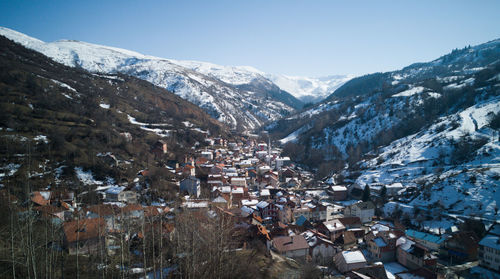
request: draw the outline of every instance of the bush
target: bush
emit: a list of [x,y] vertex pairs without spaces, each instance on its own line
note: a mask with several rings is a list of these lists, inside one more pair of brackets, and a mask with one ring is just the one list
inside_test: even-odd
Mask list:
[[475,152],[489,141],[483,138],[473,139],[468,135],[464,135],[458,140],[453,143],[454,149],[452,153],[452,163],[456,163],[456,164],[464,162],[473,159]]
[[489,122],[488,124],[491,128],[496,129],[500,129],[500,113],[491,113],[490,111],[489,116]]

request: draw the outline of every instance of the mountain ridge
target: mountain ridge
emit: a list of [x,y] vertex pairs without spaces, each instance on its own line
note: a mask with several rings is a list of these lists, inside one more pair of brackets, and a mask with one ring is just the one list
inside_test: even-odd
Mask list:
[[[272,82],[255,72],[253,68],[247,66],[241,67],[217,66],[223,70],[232,69],[235,74],[252,73],[252,80],[246,80],[246,84],[250,84],[251,81],[258,80],[261,87],[254,91],[244,90],[237,87],[243,84],[236,80],[220,79],[222,75],[217,75],[212,72],[205,71],[208,75],[204,74],[202,69],[194,70],[197,62],[190,62],[193,69],[187,68],[179,64],[186,66],[190,63],[145,55],[133,51],[72,40],[63,40],[47,43],[10,29],[2,27],[0,33],[5,36],[27,47],[42,53],[58,62],[74,67],[81,67],[92,72],[115,74],[113,73],[121,73],[135,76],[167,89],[187,100],[203,108],[213,117],[229,125],[235,129],[243,130],[254,129],[269,121],[274,120],[291,113],[296,109],[302,107],[302,102],[283,90],[275,90],[266,93],[266,88],[272,88]],[[203,62],[205,66],[213,64]],[[255,89],[255,82],[251,88]]]
[[[290,155],[292,159],[316,169],[320,176],[330,176],[335,173],[336,181],[352,183],[361,187],[402,183],[406,189],[414,188],[416,192],[408,193],[408,200],[400,200],[413,206],[434,206],[450,213],[463,211],[467,214],[482,214],[490,217],[496,215],[498,196],[495,191],[500,175],[500,147],[498,143],[499,127],[495,126],[500,116],[500,40],[496,39],[484,44],[455,50],[430,62],[413,64],[396,71],[371,74],[349,80],[324,101],[295,114],[265,126],[273,137],[284,145],[284,153]],[[465,199],[467,203],[456,203]]]
[[[0,169],[10,166],[16,166],[15,177],[9,181],[26,181],[25,171],[37,173],[30,181],[34,187],[45,187],[54,183],[64,183],[53,177],[63,169],[68,176],[64,184],[77,186],[74,174],[76,169],[90,170],[101,179],[109,177],[115,181],[133,179],[142,169],[158,170],[158,178],[163,181],[169,177],[162,164],[169,160],[183,161],[191,151],[190,146],[204,144],[205,134],[227,136],[230,130],[221,123],[210,117],[199,107],[162,88],[135,77],[123,75],[102,75],[57,63],[40,53],[0,36],[0,92],[2,96],[0,103],[0,126],[1,154]],[[153,152],[154,145],[160,140],[168,145],[168,152],[159,156]],[[149,162],[158,162],[158,166]]]

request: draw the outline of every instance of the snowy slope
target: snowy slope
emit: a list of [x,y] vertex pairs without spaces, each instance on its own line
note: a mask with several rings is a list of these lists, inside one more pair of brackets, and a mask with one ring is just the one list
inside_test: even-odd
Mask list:
[[[377,157],[364,163],[362,174],[357,178],[356,183],[362,186],[381,183],[387,185],[398,182],[406,186],[417,186],[419,193],[410,205],[425,207],[432,205],[443,209],[451,213],[472,214],[481,215],[492,218],[498,218],[495,211],[500,205],[500,194],[497,190],[500,185],[500,145],[498,141],[499,132],[487,126],[491,113],[500,113],[500,98],[496,96],[459,112],[444,117],[427,129],[396,141],[385,147]],[[456,159],[456,152],[464,152],[456,149],[455,145],[462,140],[469,144],[476,141],[480,142],[478,150],[473,150],[465,161]]]
[[[398,71],[374,74],[352,79],[321,103],[267,126],[267,130],[284,144],[291,143],[308,146],[302,149],[289,144],[285,150],[315,150],[319,152],[289,154],[292,158],[311,167],[321,169],[323,162],[330,162],[336,173],[362,187],[367,185],[376,186],[400,183],[409,191],[398,198],[409,207],[436,208],[448,214],[482,215],[490,219],[498,219],[500,194],[497,190],[500,185],[500,151],[498,126],[490,123],[491,119],[500,113],[500,39],[480,45],[457,50],[431,62],[414,64]],[[344,171],[345,161],[349,164]]]
[[[293,134],[295,141],[306,143],[319,149],[333,145],[346,157],[348,147],[354,148],[360,143],[364,142],[369,144],[380,137],[380,133],[402,124],[406,118],[415,118],[415,114],[435,102],[439,103],[444,93],[454,91],[459,92],[469,87],[475,87],[475,74],[485,69],[494,67],[500,60],[500,40],[496,40],[476,46],[453,51],[449,54],[428,63],[417,63],[397,71],[385,73],[379,73],[351,79],[333,93],[324,101],[296,114],[281,120],[269,126],[272,132],[281,132],[280,136],[281,140]],[[448,99],[457,99],[451,94],[442,100],[448,103]],[[304,129],[303,127],[314,127],[314,129]]]
[[273,74],[267,74],[266,77],[276,84],[282,89],[290,93],[296,97],[306,103],[311,102],[315,103],[323,100],[346,82],[355,77],[351,75],[338,75],[316,78],[302,77]]
[[47,43],[12,30],[0,27],[0,34],[31,49],[38,51],[60,63],[74,67],[81,67],[89,71],[99,73],[121,73],[135,76],[167,89],[201,107],[215,118],[228,124],[233,128],[244,129],[255,129],[267,121],[279,119],[284,115],[294,111],[293,105],[295,100],[288,93],[279,91],[272,94],[266,94],[266,88],[254,86],[242,89],[237,86],[251,83],[257,79],[269,82],[259,71],[249,67],[237,67],[221,66],[202,62],[170,60],[146,55],[123,49],[69,40],[63,40]]
[[253,80],[257,78],[263,78],[266,74],[250,66],[223,66],[210,63],[206,62],[192,61],[180,60],[169,60],[176,64],[192,70],[218,79],[226,83],[235,85],[248,84]]

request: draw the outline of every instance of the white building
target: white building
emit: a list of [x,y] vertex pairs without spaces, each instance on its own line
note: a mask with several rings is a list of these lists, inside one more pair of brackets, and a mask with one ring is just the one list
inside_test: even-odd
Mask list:
[[364,256],[361,251],[343,251],[334,256],[334,261],[337,268],[341,273],[345,273],[352,270],[365,267],[367,263],[367,262]]
[[373,203],[369,201],[367,202],[362,202],[356,203],[346,207],[344,213],[345,216],[348,217],[350,216],[359,217],[362,223],[364,223],[371,222],[373,217],[375,214],[375,207]]
[[290,165],[291,161],[289,157],[279,157],[281,158],[276,158],[276,169],[281,169],[282,167]]
[[209,160],[213,160],[213,152],[209,151],[202,151],[201,153],[201,157],[205,158]]
[[490,233],[488,233],[479,243],[478,258],[479,256],[479,264],[480,266],[500,272],[500,236]]
[[246,178],[242,177],[231,177],[231,184],[232,186],[247,187]]
[[180,182],[180,192],[186,192],[190,195],[194,196],[198,198],[200,196],[201,192],[200,180],[192,176],[190,176]]

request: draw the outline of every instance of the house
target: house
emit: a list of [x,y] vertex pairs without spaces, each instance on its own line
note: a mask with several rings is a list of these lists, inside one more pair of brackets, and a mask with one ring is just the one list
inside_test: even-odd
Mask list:
[[334,261],[335,265],[337,268],[341,273],[345,273],[353,270],[365,267],[367,264],[367,262],[362,252],[358,250],[359,251],[344,251],[337,253],[334,257]]
[[195,176],[190,176],[180,182],[180,192],[183,193],[187,193],[191,196],[195,196],[197,198],[200,196],[201,192],[200,180],[194,177]]
[[118,197],[121,192],[125,190],[126,187],[122,186],[109,186],[105,191],[105,197],[106,201],[110,201],[114,202],[118,201]]
[[297,178],[285,178],[285,180],[284,184],[282,184],[283,187],[288,188],[296,188],[301,186],[301,181]]
[[217,207],[224,208],[229,208],[230,202],[229,204],[229,200],[227,200],[221,195],[219,195],[211,201],[212,205]]
[[262,218],[263,219],[276,219],[278,216],[278,210],[275,204],[265,201],[261,201],[256,205],[257,211]]
[[80,254],[89,254],[97,252],[99,248],[104,247],[104,244],[106,232],[106,221],[102,218],[95,218],[91,219],[82,219],[63,223],[63,230],[64,232],[63,245],[70,255]]
[[346,230],[361,228],[362,224],[360,218],[358,217],[343,217],[337,219],[345,226]]
[[399,192],[404,189],[404,186],[400,183],[392,183],[394,184],[386,185],[386,195],[389,196],[396,196],[398,193]]
[[309,246],[309,254],[314,262],[321,264],[326,264],[330,263],[332,258],[337,252],[337,250],[333,243],[324,235],[316,231],[311,230],[307,230],[301,234],[306,240]]
[[272,239],[272,246],[278,253],[287,257],[305,259],[307,255],[309,250],[309,246],[305,238],[301,235],[295,235],[293,236],[282,236],[276,237]]
[[331,216],[331,212],[332,208],[327,206],[325,206],[319,203],[310,203],[306,205],[310,208],[310,215],[311,213],[310,220],[313,221],[329,221],[327,217]]
[[202,151],[200,155],[202,155],[200,156],[209,160],[213,160],[213,152],[209,151]]
[[188,200],[184,202],[183,202],[181,206],[186,209],[189,210],[196,211],[200,210],[204,210],[208,209],[209,205],[209,201],[205,200]]
[[230,182],[231,180],[231,186],[243,187],[247,187],[246,178],[244,177],[231,177]]
[[335,220],[326,221],[321,223],[318,227],[318,231],[326,235],[330,238],[331,241],[335,241],[338,237],[342,236],[346,228],[345,227],[338,219],[333,219]]
[[281,182],[286,182],[286,178],[292,179],[290,178],[297,178],[298,176],[298,174],[293,170],[289,168],[286,168],[281,174]]
[[344,249],[350,248],[355,246],[362,242],[365,235],[365,233],[363,229],[351,229],[343,232],[343,245]]
[[244,187],[231,187],[231,191],[232,203],[236,205],[240,203],[242,199],[248,198],[248,189]]
[[119,210],[117,206],[110,204],[99,204],[97,205],[93,205],[85,209],[86,213],[86,218],[103,218],[106,223],[106,228],[108,232],[112,232],[119,231],[121,227],[116,216],[119,214]]
[[446,237],[441,236],[437,236],[429,233],[417,231],[410,229],[409,229],[405,232],[407,237],[408,237],[414,241],[422,245],[428,249],[434,251],[438,251],[443,244],[444,244],[445,238]]
[[278,209],[278,220],[283,223],[290,223],[292,220],[292,211],[290,207],[286,204],[277,204],[276,206]]
[[176,169],[176,173],[180,175],[187,176],[195,176],[196,174],[196,169],[194,165],[194,162],[189,163],[191,164],[184,164],[186,165],[179,167],[181,168]]
[[489,230],[485,237],[483,237],[479,243],[478,255],[479,259],[479,266],[495,271],[500,274],[500,225],[495,224]]
[[56,202],[57,203],[65,203],[72,206],[75,200],[75,196],[74,192],[65,190],[61,190],[59,191],[51,191],[50,199],[52,203]]
[[396,244],[397,248],[396,257],[398,262],[402,265],[410,269],[416,269],[424,267],[431,267],[435,266],[437,262],[437,258],[435,256],[431,255],[428,249],[421,245],[412,241],[404,236],[402,236],[397,240]]
[[395,274],[396,278],[397,279],[405,279],[409,278],[416,279],[436,279],[438,278],[437,274],[426,268],[421,268],[413,270],[398,272],[400,273]]
[[294,208],[293,211],[294,218],[296,219],[301,216],[305,216],[308,221],[328,221],[331,219],[333,208],[328,206],[325,206],[319,203],[310,203]]
[[366,202],[361,202],[350,205],[346,207],[344,211],[344,215],[348,217],[359,217],[362,223],[364,223],[371,222],[373,217],[375,214],[375,205],[370,201]]
[[122,202],[130,204],[134,204],[138,203],[138,195],[136,192],[132,191],[123,191],[119,193],[117,198],[119,202]]
[[49,205],[50,203],[51,192],[49,191],[36,191],[31,194],[31,200],[34,204],[42,206]]
[[343,201],[347,199],[348,191],[347,187],[339,185],[336,185],[331,187],[332,189],[332,199],[335,201]]
[[374,278],[379,279],[387,279],[389,278],[387,274],[387,272],[383,264],[375,264],[373,265],[372,265],[357,269],[349,272],[345,274],[346,279],[347,278],[354,279],[370,279]]
[[129,204],[124,207],[120,208],[120,214],[123,216],[127,219],[131,220],[132,219],[141,219],[141,221],[144,217],[144,208],[139,204]]
[[366,235],[366,242],[372,258],[377,261],[387,262],[391,262],[395,260],[396,254],[396,245],[397,239],[404,233],[397,231],[384,231],[380,232],[372,233]]
[[271,193],[270,193],[269,189],[262,189],[259,194],[260,198],[265,199],[269,199],[271,197]]
[[37,206],[33,207],[33,210],[39,212],[43,218],[50,220],[53,224],[58,225],[62,224],[64,220],[71,218],[72,213],[65,208],[61,206],[59,207],[52,205],[46,205],[44,206]]
[[154,153],[155,157],[159,158],[160,157],[165,154],[167,154],[168,148],[167,149],[167,144],[166,142],[162,140],[158,140],[153,146],[151,152]]
[[289,157],[278,157],[280,158],[276,158],[276,169],[278,170],[285,166],[289,166],[291,163],[291,161]]
[[478,252],[478,244],[479,240],[473,232],[468,232],[464,231],[462,232],[458,232],[454,234],[449,238],[444,241],[444,245],[441,251],[455,261],[473,261],[477,260]]

